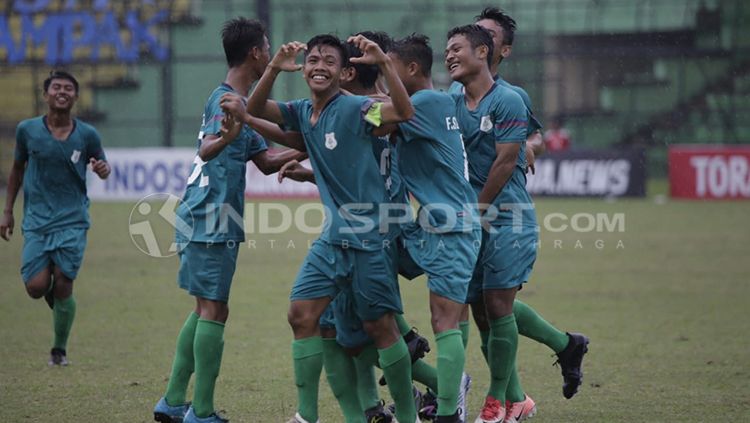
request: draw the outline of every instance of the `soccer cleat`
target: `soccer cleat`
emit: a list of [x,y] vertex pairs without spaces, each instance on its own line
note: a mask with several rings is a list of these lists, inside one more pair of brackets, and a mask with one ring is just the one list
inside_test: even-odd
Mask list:
[[430,420],[434,420],[437,416],[437,399],[435,395],[432,391],[428,389],[426,393],[422,397],[420,408],[418,410],[418,414],[421,419]]
[[392,414],[388,412],[385,408],[383,399],[377,406],[365,410],[365,419],[366,423],[393,423],[393,418]]
[[426,353],[431,351],[428,340],[425,338],[419,335],[416,328],[413,328],[403,336],[405,342],[406,342],[411,358],[412,363],[424,357]]
[[581,368],[583,358],[588,350],[589,339],[582,334],[574,333],[567,333],[569,338],[569,342],[565,349],[557,354],[558,359],[554,364],[559,364],[563,378],[563,394],[566,399],[570,399],[577,393],[578,389],[582,382],[583,376]]
[[[294,417],[286,423],[311,423],[306,420],[298,413],[296,413]],[[319,419],[316,423],[320,423]]]
[[464,372],[461,379],[460,383],[460,387],[457,404],[459,416],[459,423],[465,423],[467,418],[466,413],[466,402],[471,385],[472,379],[468,374]]
[[183,423],[227,423],[230,421],[222,416],[221,416],[215,412],[209,416],[204,418],[200,418],[196,416],[194,410],[192,406],[190,406],[183,420]]
[[50,358],[48,362],[48,366],[56,366],[54,365],[63,366],[67,366],[69,363],[66,356],[66,352],[64,349],[56,348],[52,348],[50,354]]
[[535,402],[526,394],[524,401],[512,403],[512,402],[506,400],[506,416],[503,422],[506,423],[519,423],[534,416],[537,410]]
[[154,409],[154,421],[162,423],[182,423],[187,412],[190,406],[190,403],[177,406],[171,406],[166,402],[166,398],[162,397],[156,405]]
[[474,423],[502,423],[506,414],[503,404],[498,400],[488,395],[478,417],[476,419]]

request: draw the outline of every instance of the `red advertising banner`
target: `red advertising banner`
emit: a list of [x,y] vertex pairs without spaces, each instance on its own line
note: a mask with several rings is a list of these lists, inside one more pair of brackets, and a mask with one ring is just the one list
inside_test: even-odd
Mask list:
[[705,199],[750,199],[750,145],[672,145],[669,149],[668,161],[669,165],[670,194],[674,198]]

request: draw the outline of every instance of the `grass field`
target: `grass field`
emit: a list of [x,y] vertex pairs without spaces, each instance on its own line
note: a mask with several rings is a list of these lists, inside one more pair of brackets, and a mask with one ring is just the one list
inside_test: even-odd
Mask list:
[[[625,213],[625,231],[613,233],[542,232],[541,250],[532,280],[519,295],[560,328],[587,333],[593,341],[585,361],[585,384],[573,400],[562,399],[561,379],[547,348],[528,340],[521,341],[519,366],[524,387],[538,403],[536,422],[657,422],[750,421],[750,266],[747,256],[749,203],[656,202],[651,198],[643,200],[538,200],[538,215],[588,213]],[[193,303],[175,284],[177,258],[153,259],[136,250],[128,235],[128,217],[133,204],[92,204],[93,223],[83,268],[76,283],[78,314],[69,346],[70,367],[50,369],[46,363],[51,341],[51,314],[43,301],[32,301],[25,295],[18,272],[22,241],[19,229],[11,243],[0,245],[0,272],[4,289],[0,301],[0,422],[151,422],[151,410],[166,386],[177,332]],[[290,354],[291,332],[285,320],[289,289],[306,250],[307,235],[296,233],[256,236],[256,247],[242,249],[233,288],[223,364],[217,387],[217,404],[235,422],[281,423],[294,413],[295,395]],[[424,279],[402,283],[407,318],[431,339]],[[479,350],[479,335],[473,329],[466,366],[475,379],[469,405],[472,419],[482,402],[489,378]],[[325,380],[321,381],[321,422],[342,422]],[[17,207],[18,225],[22,215]]]

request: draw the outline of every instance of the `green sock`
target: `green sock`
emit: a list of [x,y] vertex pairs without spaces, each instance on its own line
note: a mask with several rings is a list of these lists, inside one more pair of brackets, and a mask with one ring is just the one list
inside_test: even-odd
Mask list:
[[323,348],[324,366],[326,371],[327,379],[335,398],[336,398],[343,413],[345,423],[365,423],[364,416],[364,409],[361,407],[357,389],[351,389],[356,382],[357,373],[353,360],[336,341],[335,338],[323,338]]
[[194,359],[193,350],[196,328],[199,317],[195,312],[191,312],[187,318],[178,336],[176,350],[171,373],[165,396],[167,404],[174,406],[182,405],[186,403],[186,393],[189,382],[194,369]]
[[394,313],[394,317],[396,321],[400,334],[403,336],[411,330],[412,328],[406,321],[403,315],[403,314]]
[[506,391],[506,400],[512,402],[522,402],[525,398],[525,394],[521,385],[519,376],[517,371],[517,367],[515,363],[514,363],[511,374]]
[[387,348],[378,350],[380,364],[387,381],[388,388],[393,399],[396,405],[396,419],[401,422],[413,422],[417,419],[412,387],[411,361],[406,343],[400,337],[395,344]]
[[53,310],[53,317],[54,339],[53,347],[65,350],[76,312],[76,302],[72,294],[70,296],[64,299],[55,298]]
[[490,334],[490,330],[480,330],[480,335],[481,343],[480,348],[483,355],[486,363],[489,363],[488,358],[488,345]]
[[378,361],[378,355],[377,350],[372,343],[363,349],[357,356],[353,357],[353,359],[357,374],[357,388],[360,404],[363,410],[367,410],[376,406],[380,403],[380,398],[377,385],[375,371],[375,367]]
[[554,327],[549,323],[530,306],[520,301],[515,300],[513,306],[513,311],[517,324],[519,334],[546,345],[556,353],[563,351],[569,343],[569,338],[567,334]]
[[462,342],[461,335],[461,331],[456,329],[451,329],[436,334],[437,351],[438,355],[437,361],[438,385],[442,387],[437,397],[438,407],[437,415],[442,416],[450,416],[456,413],[458,400],[465,359],[465,353]]
[[220,371],[224,343],[223,336],[225,325],[220,322],[209,320],[199,319],[196,325],[193,349],[195,364],[195,385],[193,403],[193,407],[196,417],[206,418],[215,412],[213,400],[216,380]]
[[438,370],[421,359],[419,359],[412,364],[412,379],[428,387],[433,393],[437,394],[439,385],[438,380]]
[[506,399],[505,395],[515,359],[517,349],[518,337],[518,332],[514,315],[512,314],[490,321],[490,335],[488,345],[488,353],[491,381],[488,394],[497,400],[504,404]]
[[460,321],[459,324],[459,330],[461,331],[462,341],[465,349],[468,345],[469,338],[470,332],[470,324],[468,320],[466,321]]
[[318,418],[318,391],[320,376],[323,365],[323,343],[320,336],[310,337],[292,341],[292,353],[294,366],[295,382],[297,389],[298,398],[297,411],[303,418],[309,422],[317,422]]

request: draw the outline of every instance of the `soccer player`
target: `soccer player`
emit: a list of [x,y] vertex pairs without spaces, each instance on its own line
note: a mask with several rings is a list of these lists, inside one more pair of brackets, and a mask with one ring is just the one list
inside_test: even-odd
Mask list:
[[403,234],[410,256],[427,273],[432,323],[437,342],[438,404],[436,422],[464,422],[466,417],[465,406],[465,394],[471,379],[463,372],[464,350],[458,324],[481,241],[479,218],[474,207],[477,198],[470,185],[463,142],[456,115],[455,101],[448,95],[434,90],[431,79],[432,51],[425,36],[415,34],[396,42],[389,53],[401,80],[411,97],[415,112],[413,119],[398,124],[396,151],[399,173],[409,191],[421,205],[416,222],[406,227]]
[[[379,361],[396,404],[396,416],[400,422],[417,421],[416,410],[412,399],[410,358],[407,347],[396,326],[393,315],[402,311],[396,276],[394,249],[389,231],[378,223],[381,205],[388,202],[389,196],[373,154],[371,129],[385,123],[394,123],[411,118],[413,110],[407,94],[394,71],[390,60],[375,43],[361,36],[350,38],[365,55],[351,62],[377,64],[391,88],[391,103],[378,103],[367,97],[341,95],[340,82],[347,59],[346,49],[337,37],[329,35],[318,35],[305,44],[294,42],[283,45],[272,61],[249,99],[247,111],[252,115],[284,125],[289,129],[302,132],[322,201],[327,210],[327,226],[308,254],[292,290],[288,317],[295,339],[292,344],[296,383],[299,395],[299,410],[293,422],[316,422],[317,387],[323,351],[318,319],[332,299],[343,290],[351,302],[351,307],[378,349]],[[279,103],[268,99],[273,84],[280,71],[302,71],[311,93],[311,99]],[[346,421],[361,421],[364,415],[358,400],[345,404],[339,401]],[[341,380],[354,382],[355,371],[349,360],[340,360]],[[304,65],[297,65],[294,58],[304,50]],[[334,393],[342,388],[331,386]]]
[[[546,345],[557,354],[563,377],[563,393],[566,398],[571,398],[577,391],[582,379],[581,365],[583,357],[587,350],[588,338],[580,334],[563,332],[550,324],[530,306],[516,299],[513,309],[519,330],[519,334],[528,337]],[[497,83],[514,91],[521,96],[527,109],[529,125],[526,146],[526,154],[528,165],[532,172],[535,157],[544,153],[545,149],[541,131],[541,124],[534,115],[530,98],[523,88],[508,83],[501,77],[499,71],[501,62],[511,55],[516,27],[514,19],[496,7],[487,7],[475,18],[476,24],[489,31],[493,40],[493,54],[490,71]],[[508,387],[509,414],[516,417],[526,417],[536,411],[534,401],[523,390],[515,370]],[[475,297],[472,302],[472,311],[481,335],[483,350],[485,356],[489,329],[482,301]],[[463,87],[457,80],[450,87],[451,93],[462,93]],[[468,316],[464,316],[464,321],[465,339],[468,338]]]
[[86,185],[86,168],[90,163],[93,171],[102,179],[106,179],[111,171],[102,147],[100,137],[94,127],[70,115],[79,95],[79,84],[72,74],[62,71],[52,71],[43,84],[43,96],[48,108],[46,115],[22,121],[17,125],[15,156],[9,176],[6,204],[0,224],[0,236],[8,242],[14,231],[13,207],[19,190],[23,184],[24,198],[24,213],[22,225],[24,239],[21,273],[28,295],[35,299],[44,297],[53,312],[53,325],[54,339],[48,365],[68,366],[67,344],[76,312],[76,302],[73,296],[73,286],[84,255],[87,231],[90,226]]
[[[228,317],[228,299],[240,243],[244,241],[244,230],[241,219],[244,210],[245,170],[247,160],[252,160],[264,174],[274,173],[289,159],[303,159],[302,153],[292,150],[276,154],[268,153],[265,140],[230,114],[224,114],[221,107],[221,97],[228,93],[245,97],[252,85],[260,77],[269,61],[269,46],[264,27],[260,22],[243,18],[236,18],[225,23],[221,33],[224,50],[229,69],[224,82],[211,93],[206,103],[198,139],[198,151],[183,199],[176,212],[181,221],[193,223],[192,231],[178,229],[175,236],[180,258],[178,284],[196,299],[195,310],[189,314],[178,336],[175,356],[166,392],[154,408],[154,419],[159,422],[218,423],[229,421],[214,412],[214,391],[216,379],[219,373],[224,345],[224,327]],[[186,400],[187,385],[195,372],[195,386],[192,406]]]
[[513,302],[517,289],[527,280],[536,257],[537,226],[532,202],[525,188],[525,146],[528,123],[526,108],[518,94],[495,83],[489,68],[493,50],[491,35],[484,29],[476,25],[467,25],[454,28],[448,32],[448,41],[445,53],[445,64],[452,79],[464,84],[464,95],[456,95],[457,117],[466,145],[470,182],[478,194],[478,201],[483,218],[483,236],[482,251],[477,267],[482,275],[482,292],[490,327],[487,355],[491,379],[489,389],[477,423],[496,423],[505,420],[505,396],[517,349],[518,331],[513,313]]

